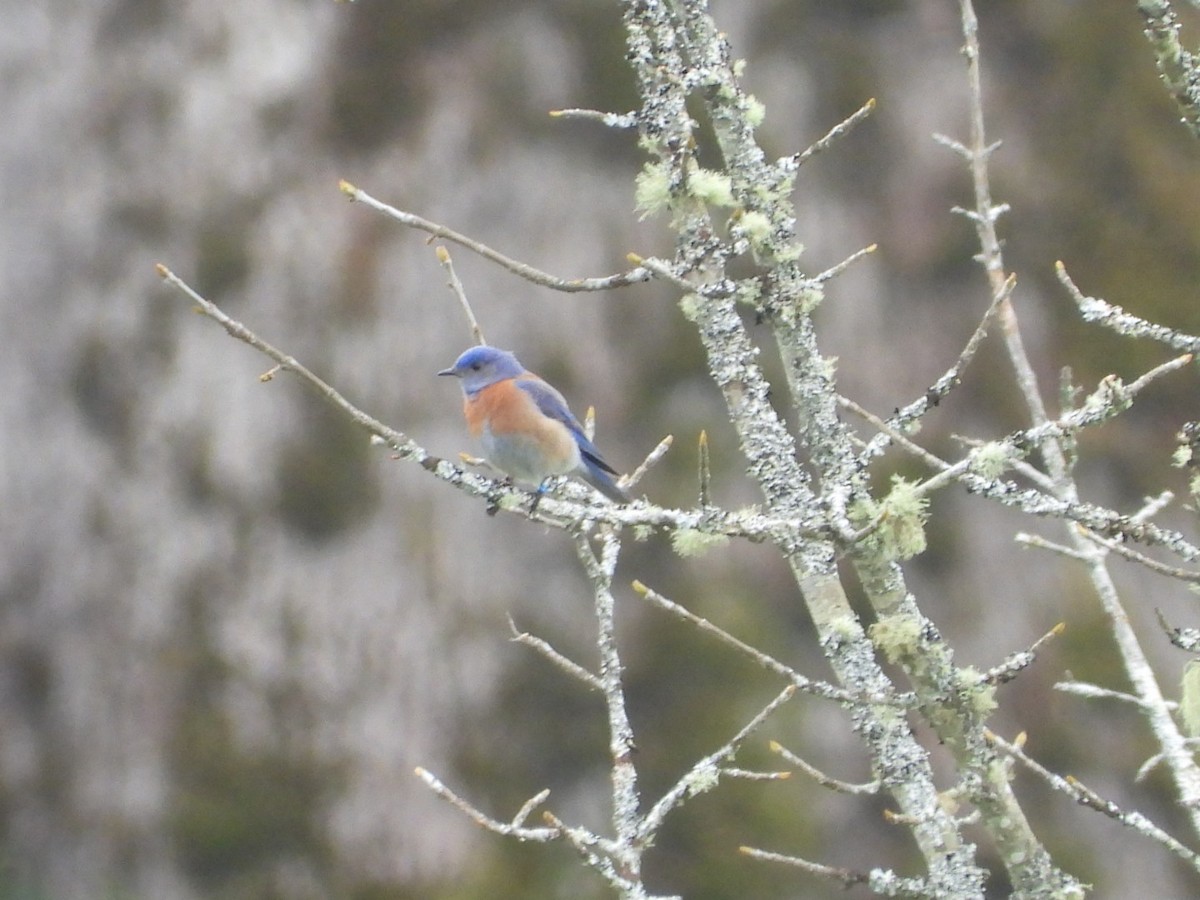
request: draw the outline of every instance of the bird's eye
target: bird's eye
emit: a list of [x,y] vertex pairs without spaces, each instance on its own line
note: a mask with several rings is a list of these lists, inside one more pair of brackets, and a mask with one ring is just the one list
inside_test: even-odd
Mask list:
[[471,366],[472,371],[478,371],[482,368],[480,363],[476,363]]

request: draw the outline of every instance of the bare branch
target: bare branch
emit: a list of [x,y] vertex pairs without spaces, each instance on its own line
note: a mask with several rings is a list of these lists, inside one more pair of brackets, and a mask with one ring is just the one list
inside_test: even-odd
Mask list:
[[851,887],[869,882],[870,876],[866,873],[854,872],[847,869],[832,867],[809,861],[802,858],[746,846],[738,848],[742,854],[761,861],[776,862],[799,868],[810,874],[838,882],[844,887]]
[[787,771],[765,772],[754,771],[731,767],[720,767],[720,776],[752,781],[774,781],[789,780],[793,773]]
[[521,807],[515,815],[510,825],[515,828],[522,827],[527,819],[537,807],[544,803],[550,794],[550,790],[547,788],[529,798]]
[[811,279],[814,284],[822,284],[838,276],[856,262],[877,251],[878,245],[873,243],[855,252],[841,262],[815,276]]
[[1062,777],[1052,772],[1026,755],[1019,743],[1010,743],[989,732],[989,741],[996,747],[1017,761],[1027,770],[1035,774],[1051,787],[1065,794],[1084,806],[1100,812],[1124,826],[1158,843],[1194,869],[1200,872],[1200,856],[1148,819],[1144,814],[1134,811],[1126,811],[1111,801],[1105,799],[1072,776]]
[[881,782],[877,779],[864,783],[850,783],[827,775],[776,741],[771,741],[769,745],[771,751],[776,753],[821,785],[835,791],[850,795],[877,795],[881,789]]
[[608,127],[616,129],[636,129],[638,124],[636,112],[621,114],[588,109],[572,108],[550,110],[549,115],[556,118],[571,118],[597,121]]
[[990,684],[1002,684],[1012,680],[1022,671],[1036,661],[1037,652],[1050,640],[1061,635],[1065,628],[1065,623],[1060,623],[1036,641],[1028,648],[1013,654],[1001,664],[988,670],[982,677],[983,681]]
[[481,327],[466,296],[465,289],[454,268],[450,252],[443,246],[439,246],[436,251],[437,258],[447,273],[448,279],[448,285],[460,302],[468,321],[474,343],[481,345],[486,345],[486,341]]
[[418,767],[414,772],[434,793],[460,810],[479,825],[498,834],[514,837],[520,840],[543,842],[560,839],[564,836],[559,828],[529,828],[522,825],[530,810],[544,800],[549,792],[543,791],[526,801],[511,823],[502,822],[489,816],[448,788],[441,780],[424,768]]
[[1107,550],[1113,552],[1158,574],[1189,583],[1195,584],[1200,583],[1200,572],[1162,563],[1120,542],[1105,538],[1085,530],[1084,535]]
[[836,125],[821,138],[801,153],[780,160],[778,164],[781,170],[789,172],[794,171],[814,156],[829,148],[840,139],[846,136],[872,113],[876,106],[876,100],[872,97],[861,107],[844,120]]
[[719,764],[732,758],[747,738],[775,711],[792,697],[797,689],[790,684],[762,709],[726,743],[694,764],[654,805],[645,815],[639,829],[639,838],[643,841],[651,839],[660,829],[667,815],[690,798],[714,788],[717,784],[721,770]]
[[1091,683],[1072,680],[1055,683],[1054,689],[1061,692],[1091,699],[1113,700],[1138,707],[1143,710],[1153,709],[1153,706],[1142,698],[1134,694],[1102,687]]
[[661,460],[670,449],[673,443],[673,435],[666,435],[638,466],[619,481],[619,487],[630,488],[639,483],[649,470]]
[[1055,268],[1058,278],[1078,307],[1082,319],[1086,322],[1099,324],[1115,333],[1128,337],[1154,340],[1174,349],[1184,351],[1190,355],[1200,352],[1200,338],[1153,323],[1128,313],[1120,307],[1097,298],[1084,295],[1072,280],[1063,263],[1058,261]]
[[1161,610],[1156,608],[1155,612],[1159,622],[1171,643],[1177,647],[1187,652],[1200,652],[1200,629],[1192,628],[1180,628],[1171,625]]
[[650,273],[640,268],[605,277],[595,278],[563,279],[506,256],[481,243],[458,232],[414,214],[400,210],[378,200],[345,180],[340,185],[342,191],[353,201],[361,202],[409,227],[427,232],[435,238],[442,238],[458,244],[499,265],[503,268],[535,284],[564,292],[587,292],[608,290],[648,280]]
[[836,882],[847,888],[862,884],[867,885],[873,892],[882,896],[904,898],[908,900],[924,900],[935,895],[927,881],[920,879],[902,878],[890,870],[876,869],[866,872],[857,872],[847,869],[823,865],[799,857],[743,846],[738,849],[742,854],[758,860],[781,863],[803,870],[808,873]]
[[568,674],[595,690],[603,690],[603,685],[599,677],[555,650],[547,641],[523,631],[518,630],[510,613],[508,617],[508,622],[513,635],[512,640],[532,648]]
[[879,428],[880,434],[869,443],[863,458],[871,458],[880,454],[886,449],[888,438],[895,440],[894,433],[906,431],[933,406],[937,406],[961,381],[963,373],[973,359],[987,334],[988,328],[1000,305],[1010,297],[1016,285],[1015,276],[1009,276],[1004,282],[1000,290],[995,293],[984,314],[955,362],[930,388],[923,397],[911,403],[888,419],[888,429]]
[[733,636],[718,626],[646,586],[638,580],[631,584],[635,592],[660,608],[691,624],[756,662],[763,667],[785,678],[798,690],[826,699],[845,704],[866,703],[876,703],[899,705],[904,704],[904,698],[868,697],[861,696],[826,683],[810,679],[791,667]]
[[1184,48],[1179,37],[1180,25],[1169,0],[1138,0],[1138,8],[1146,22],[1144,31],[1153,48],[1161,78],[1182,113],[1184,123],[1195,136],[1200,136],[1200,68],[1193,53]]

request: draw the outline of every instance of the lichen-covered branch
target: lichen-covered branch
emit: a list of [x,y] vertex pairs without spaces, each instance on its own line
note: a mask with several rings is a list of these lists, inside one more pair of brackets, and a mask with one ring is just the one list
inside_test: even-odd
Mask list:
[[1200,136],[1200,68],[1195,55],[1184,48],[1180,40],[1180,24],[1169,0],[1138,0],[1137,6],[1143,17],[1145,34],[1151,45],[1162,81],[1179,108],[1183,122],[1196,136]]
[[[818,352],[809,313],[820,298],[821,288],[802,273],[790,202],[791,171],[767,161],[753,134],[761,106],[741,90],[727,43],[700,2],[628,2],[625,7],[630,50],[643,101],[639,128],[643,147],[653,156],[642,185],[657,178],[659,205],[670,213],[677,238],[673,279],[692,286],[681,304],[701,336],[714,380],[722,390],[752,476],[758,482],[769,510],[802,518],[821,510],[848,534],[850,503],[866,489],[848,433],[839,421],[831,368]],[[974,849],[941,806],[925,752],[894,707],[861,707],[853,717],[882,783],[894,797],[925,856],[929,873],[925,888],[945,897],[981,897],[983,874],[975,861]],[[848,603],[833,562],[839,549],[832,540],[784,540],[776,542],[791,566],[838,680],[852,690],[886,693],[893,689],[876,661],[875,652]],[[796,460],[797,446],[767,399],[769,387],[756,361],[757,353],[734,306],[738,297],[749,298],[775,331],[801,424],[801,436],[821,477],[821,495]],[[725,170],[708,174],[697,167],[690,150],[697,138],[686,100],[694,93],[703,100],[714,127]],[[727,273],[728,260],[749,252],[766,271],[752,282],[735,283]],[[730,210],[726,224],[714,217],[724,206]]]
[[[1079,556],[1108,620],[1125,670],[1145,710],[1146,718],[1175,782],[1180,801],[1190,816],[1193,830],[1200,835],[1200,772],[1171,713],[1155,674],[1137,636],[1107,566],[1107,553],[1078,528],[1067,526],[1067,542]],[[994,292],[1007,276],[1000,243],[996,235],[988,175],[988,159],[993,151],[984,142],[982,95],[980,84],[977,24],[971,0],[960,0],[971,80],[972,138],[968,155],[976,196],[976,225],[981,247],[981,258]],[[1025,350],[1015,309],[1011,302],[1005,302],[1000,311],[1007,350],[1039,439],[1037,445],[1053,482],[1053,493],[1059,501],[1076,507],[1080,502],[1080,493],[1069,464],[1060,433],[1048,427],[1050,419]],[[1136,331],[1179,347],[1172,336],[1148,328],[1110,310],[1103,310],[1098,302],[1082,296],[1059,265],[1059,272],[1083,314],[1103,318],[1106,324],[1130,334]],[[1192,548],[1181,538],[1172,548],[1187,560],[1195,558]],[[1116,397],[1094,403],[1095,409],[1118,409],[1123,401]],[[1150,6],[1170,16],[1167,3],[1142,3],[1143,11]],[[1152,523],[1130,521],[1133,527],[1144,527]],[[1108,537],[1115,536],[1102,529],[1093,529]],[[1185,344],[1182,348],[1191,352],[1195,345]]]
[[[866,523],[855,519],[856,509],[874,508],[856,445],[840,419],[830,364],[820,355],[810,315],[823,289],[802,272],[791,201],[791,169],[767,161],[753,134],[762,107],[742,90],[727,42],[700,1],[674,4],[630,3],[627,15],[644,101],[643,146],[656,157],[658,174],[666,180],[665,202],[678,237],[674,276],[694,286],[683,308],[697,325],[709,356],[710,371],[723,390],[749,466],[771,509],[821,509],[843,535]],[[948,648],[907,591],[889,540],[878,540],[889,528],[848,549],[880,621],[872,635],[892,660],[905,668],[917,689],[919,706],[961,763],[964,792],[982,809],[1019,895],[1062,896],[1079,891],[1076,882],[1054,866],[1028,825],[982,734],[991,698],[975,676],[956,670]],[[921,791],[920,754],[908,729],[878,710],[878,720],[861,732],[887,738],[868,743],[883,784],[895,795],[930,865],[930,886],[944,896],[971,896],[980,889],[972,848],[960,841],[956,824],[932,811]],[[831,562],[837,548],[829,541],[780,546],[792,567],[831,663],[842,684],[861,690],[883,678]],[[796,451],[768,403],[750,343],[733,309],[734,297],[749,298],[775,335],[799,424],[799,438],[819,478],[816,485],[794,463]],[[686,149],[696,140],[685,102],[690,92],[702,98],[716,135],[725,170],[693,187],[695,165]],[[727,261],[748,252],[764,271],[752,282],[728,288]],[[728,205],[727,239],[714,215]],[[1003,278],[994,286],[997,297],[1008,292]],[[942,855],[951,834],[956,855]],[[708,189],[718,179],[723,191]]]

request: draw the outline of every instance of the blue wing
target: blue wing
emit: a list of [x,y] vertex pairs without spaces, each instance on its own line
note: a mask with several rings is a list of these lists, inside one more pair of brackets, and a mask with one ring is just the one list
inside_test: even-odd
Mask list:
[[564,424],[571,432],[576,441],[585,460],[605,471],[614,475],[620,474],[603,460],[598,449],[587,437],[580,422],[571,412],[562,394],[546,382],[535,376],[526,375],[516,379],[515,384],[532,398],[541,413]]

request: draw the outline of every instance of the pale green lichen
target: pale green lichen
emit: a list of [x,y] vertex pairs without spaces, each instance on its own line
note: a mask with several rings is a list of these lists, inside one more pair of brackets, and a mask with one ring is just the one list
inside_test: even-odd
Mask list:
[[645,542],[654,534],[654,530],[650,525],[640,524],[633,527],[633,535],[636,542]]
[[970,694],[972,708],[981,719],[985,719],[998,708],[996,697],[996,687],[992,684],[980,684]]
[[515,493],[509,493],[500,497],[497,505],[501,509],[507,511],[512,511],[521,509],[527,502],[523,494]]
[[720,771],[717,765],[710,762],[698,767],[691,772],[687,781],[687,793],[690,798],[709,791],[719,785]]
[[635,180],[635,210],[640,213],[639,219],[644,219],[669,207],[671,182],[667,167],[662,162],[647,162]]
[[928,513],[928,499],[917,491],[917,484],[895,474],[892,479],[892,490],[882,499],[867,498],[857,501],[851,510],[852,519],[859,528],[873,526],[873,530],[865,539],[888,560],[902,560],[914,557],[926,550],[926,538],[924,526]]
[[1178,445],[1172,455],[1172,466],[1180,468],[1185,467],[1192,462],[1193,454],[1191,446],[1187,444]]
[[764,205],[782,202],[787,203],[794,189],[795,179],[795,172],[788,172],[783,175],[775,185],[766,182],[755,184],[752,188],[753,194],[763,201]]
[[745,114],[746,120],[752,128],[757,128],[764,121],[766,112],[765,105],[753,95],[747,95]]
[[858,639],[861,635],[861,626],[859,620],[852,616],[838,616],[826,621],[826,630],[830,635],[845,641]]
[[1200,660],[1194,659],[1185,665],[1181,687],[1181,696],[1179,708],[1181,721],[1185,731],[1191,738],[1200,737]]
[[963,695],[971,709],[980,719],[984,719],[992,713],[997,707],[995,696],[995,685],[985,682],[981,672],[974,667],[968,666],[959,670],[958,677],[963,689]]
[[775,255],[775,260],[781,263],[798,261],[804,251],[804,245],[798,242],[791,242],[779,250]]
[[808,315],[815,311],[824,298],[823,288],[819,286],[815,285],[803,289],[797,294],[801,311],[804,315]]
[[698,167],[689,170],[687,179],[690,192],[698,199],[711,206],[724,207],[729,208],[735,205],[732,192],[732,186],[730,178],[727,174]]
[[1011,758],[996,756],[987,767],[987,778],[990,783],[998,784],[1006,781],[1011,782],[1013,779],[1013,768],[1011,762]]
[[738,226],[756,249],[760,248],[770,237],[773,231],[771,220],[764,213],[757,211],[748,211],[743,214],[738,222]]
[[1110,374],[1101,379],[1095,390],[1085,400],[1080,411],[1089,417],[1108,418],[1129,408],[1132,404],[1132,400],[1126,387],[1121,379],[1115,375]]
[[680,556],[686,558],[694,558],[704,555],[714,548],[725,545],[729,542],[728,536],[703,532],[695,529],[681,529],[672,533],[671,540],[674,551]]
[[700,297],[694,293],[687,293],[680,297],[679,301],[679,306],[682,313],[689,321],[694,322],[698,320],[701,309],[700,305],[701,303]]
[[735,291],[736,301],[741,304],[752,307],[757,307],[762,294],[762,286],[757,278],[739,280]]
[[886,657],[894,665],[921,657],[922,631],[921,622],[913,616],[901,614],[882,617],[870,626],[868,633],[872,642]]
[[993,480],[998,478],[1011,467],[1014,460],[1014,454],[1011,445],[997,441],[992,441],[975,448],[971,453],[969,463],[971,471],[986,479]]

